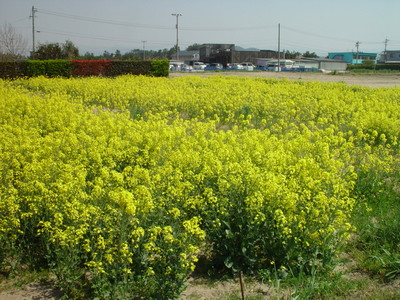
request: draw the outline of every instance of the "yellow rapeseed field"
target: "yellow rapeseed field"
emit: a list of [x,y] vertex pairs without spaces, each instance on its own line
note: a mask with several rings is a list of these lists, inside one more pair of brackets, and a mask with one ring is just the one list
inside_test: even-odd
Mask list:
[[152,298],[156,297],[173,298],[180,294],[200,255],[206,256],[214,266],[249,272],[276,267],[306,268],[316,261],[328,266],[340,246],[356,228],[348,221],[355,203],[363,198],[353,190],[371,172],[384,173],[389,177],[399,167],[400,89],[376,89],[353,87],[342,84],[247,78],[214,77],[158,78],[122,76],[115,78],[34,78],[0,82],[0,269],[16,262],[34,267],[41,266],[52,271],[69,298],[90,297],[117,299],[133,297]]

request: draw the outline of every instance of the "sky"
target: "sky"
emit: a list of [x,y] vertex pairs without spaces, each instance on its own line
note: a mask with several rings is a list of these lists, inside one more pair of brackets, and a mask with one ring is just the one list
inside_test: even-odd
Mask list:
[[359,42],[359,51],[381,53],[385,48],[385,39],[387,50],[400,50],[400,0],[241,0],[112,0],[0,0],[0,27],[8,23],[28,41],[27,55],[32,48],[32,6],[35,10],[35,39],[37,43],[62,43],[69,39],[79,48],[80,54],[91,52],[97,55],[107,51],[112,53],[119,49],[122,53],[135,49],[155,50],[173,47],[176,43],[176,25],[177,17],[171,14],[182,14],[178,18],[179,47],[183,50],[191,44],[215,43],[232,44],[246,48],[256,48],[266,50],[278,50],[278,32],[280,32],[280,50],[303,52],[307,51],[314,52],[323,57],[330,52],[339,52],[356,51],[356,43]]

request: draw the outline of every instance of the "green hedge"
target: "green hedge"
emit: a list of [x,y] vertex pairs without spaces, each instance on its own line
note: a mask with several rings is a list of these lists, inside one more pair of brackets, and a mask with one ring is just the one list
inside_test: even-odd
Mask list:
[[380,64],[376,65],[376,70],[395,70],[400,71],[400,64]]
[[151,60],[152,68],[151,73],[149,73],[153,76],[160,77],[165,77],[169,76],[169,61],[167,60],[153,60],[152,62]]
[[140,75],[149,75],[157,77],[167,77],[169,74],[169,60],[138,61],[134,61],[128,60],[130,61],[111,61],[111,68],[109,73],[107,73],[107,76],[115,76],[127,74]]
[[0,62],[0,78],[5,79],[10,79],[27,76],[28,72],[27,71],[27,62],[25,61],[3,61],[5,62]]
[[[34,77],[37,76],[56,77],[87,76],[117,76],[126,74],[141,75],[146,75],[160,77],[167,77],[169,74],[169,60],[138,61],[110,61],[106,60],[98,61],[84,61],[62,60],[28,60],[26,61],[4,62],[0,62],[0,78]],[[105,63],[107,67],[103,67]],[[101,69],[99,66],[101,63]]]
[[347,69],[350,70],[360,70],[358,69],[367,70],[383,70],[400,71],[400,64],[357,64],[353,65],[348,65]]
[[110,72],[107,76],[116,76],[126,74],[141,75],[145,75],[150,74],[152,69],[152,65],[151,61],[132,61],[128,60],[130,61],[111,61],[111,67]]
[[70,77],[73,67],[72,63],[68,60],[28,60],[28,76],[31,77],[39,76],[54,77]]

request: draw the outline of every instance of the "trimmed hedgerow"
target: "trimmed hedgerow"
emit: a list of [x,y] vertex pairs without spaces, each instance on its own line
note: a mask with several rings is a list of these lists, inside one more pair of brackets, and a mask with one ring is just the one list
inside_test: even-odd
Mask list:
[[120,61],[98,60],[28,60],[26,61],[0,62],[0,78],[7,79],[7,78],[30,77],[42,76],[49,77],[66,77],[77,76],[81,77],[92,76],[107,76],[111,77],[128,74],[137,75],[146,75],[158,77],[167,77],[169,74],[169,60],[139,61]]
[[74,66],[74,68],[72,72],[72,75],[79,76],[93,76],[106,75],[110,73],[111,67],[111,62],[108,60],[71,60]]
[[32,77],[38,76],[55,77],[70,77],[73,66],[69,60],[27,60],[27,76]]
[[111,68],[108,74],[106,75],[111,76],[115,76],[128,74],[137,75],[146,75],[151,74],[152,68],[152,62],[150,61],[137,61],[129,60],[127,61],[111,61]]
[[169,74],[169,61],[167,60],[155,60],[151,61],[151,63],[152,66],[151,75],[157,77],[167,77]]
[[25,61],[6,61],[0,63],[0,78],[6,79],[13,78],[23,77],[27,75],[27,62]]

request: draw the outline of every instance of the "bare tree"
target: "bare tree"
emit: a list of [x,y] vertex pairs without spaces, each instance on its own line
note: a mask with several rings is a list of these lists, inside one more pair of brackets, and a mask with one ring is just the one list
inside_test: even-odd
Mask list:
[[22,57],[27,48],[27,43],[26,39],[24,39],[22,35],[17,33],[14,27],[8,23],[5,23],[0,29],[0,52],[3,56],[15,59]]

